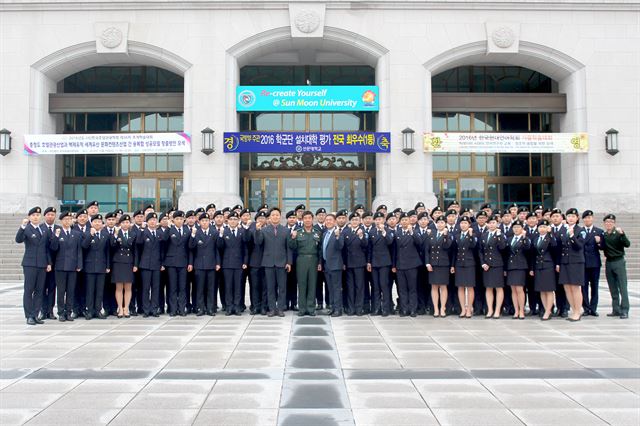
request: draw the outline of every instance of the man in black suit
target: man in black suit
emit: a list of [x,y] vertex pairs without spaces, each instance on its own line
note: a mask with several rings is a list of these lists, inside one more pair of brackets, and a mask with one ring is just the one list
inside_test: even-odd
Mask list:
[[41,215],[42,211],[40,207],[35,207],[28,211],[28,218],[24,219],[21,226],[18,230],[15,239],[16,243],[25,243],[25,250],[22,262],[24,277],[24,283],[23,306],[25,316],[28,325],[42,324],[44,322],[37,318],[38,310],[42,304],[42,299],[46,277],[46,273],[52,270],[52,264],[49,246],[49,240],[46,227],[40,224]]
[[239,215],[234,209],[228,216],[228,226],[224,231],[223,235],[217,241],[217,248],[223,252],[222,259],[222,267],[225,279],[226,311],[226,316],[235,315],[241,316],[241,305],[243,305],[241,287],[244,283],[243,278],[243,271],[247,268],[248,260],[248,251],[246,243],[246,230],[238,226],[239,222]]
[[257,224],[260,223],[261,227],[265,225],[267,217],[266,211],[260,210],[255,216],[255,222],[250,224],[247,231],[248,235],[249,261],[249,274],[250,296],[251,303],[250,310],[251,315],[259,314],[263,315],[267,315],[267,291],[262,262],[263,253],[262,246],[255,243],[255,236]]
[[85,319],[89,320],[95,317],[102,319],[106,319],[106,315],[103,314],[102,307],[106,274],[110,272],[110,254],[111,244],[109,234],[103,227],[104,224],[102,215],[98,214],[91,217],[91,227],[88,234],[83,239],[82,246],[85,250],[84,257],[84,263],[86,295],[85,296],[86,304],[84,312]]
[[193,226],[189,243],[189,247],[193,252],[193,266],[195,273],[197,297],[197,307],[194,307],[197,316],[203,316],[206,308],[206,315],[215,316],[217,309],[217,279],[216,272],[221,269],[220,255],[217,246],[217,240],[219,233],[215,228],[210,226],[210,220],[208,214],[203,212],[199,217],[200,228]]
[[600,255],[600,251],[604,249],[605,245],[604,238],[604,230],[593,225],[593,211],[589,210],[585,210],[582,215],[584,230],[586,234],[584,245],[585,267],[585,281],[582,287],[584,315],[599,316],[597,311],[598,301],[599,279],[602,264]]
[[322,238],[322,267],[329,290],[330,288],[332,305],[331,314],[334,317],[340,317],[343,312],[342,275],[344,263],[343,258],[344,236],[336,225],[336,216],[332,214],[328,214],[325,219],[326,230]]
[[286,305],[287,273],[291,271],[292,256],[288,244],[289,230],[280,224],[281,217],[281,213],[278,208],[274,207],[270,210],[268,224],[264,226],[257,224],[254,239],[255,243],[262,246],[263,256],[261,265],[264,269],[267,286],[268,316],[272,318],[275,314],[283,318]]

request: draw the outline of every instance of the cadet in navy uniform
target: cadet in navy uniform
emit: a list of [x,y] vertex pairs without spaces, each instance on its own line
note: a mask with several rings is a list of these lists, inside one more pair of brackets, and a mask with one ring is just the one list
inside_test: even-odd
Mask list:
[[554,297],[554,292],[556,287],[555,274],[557,259],[554,259],[554,253],[553,249],[557,243],[555,238],[549,231],[549,223],[545,218],[539,221],[536,234],[532,241],[532,249],[535,255],[531,269],[534,276],[534,288],[536,292],[540,292],[541,301],[544,308],[544,315],[540,318],[544,321],[551,319]]
[[[480,241],[479,258],[483,272],[483,279],[487,308],[486,318],[500,318],[504,299],[504,264],[502,252],[506,247],[507,243],[506,238],[498,227],[499,216],[495,215],[489,218],[487,232],[485,232]],[[494,290],[495,292],[495,310],[494,307]]]
[[372,315],[381,315],[385,317],[391,313],[392,309],[392,300],[390,280],[390,270],[392,263],[392,248],[394,241],[394,234],[391,230],[387,230],[385,226],[385,214],[378,210],[374,215],[375,226],[369,231],[368,258],[367,269],[371,272],[373,285],[372,292]]
[[[53,310],[56,300],[55,293],[56,295],[56,284],[55,271],[52,271],[46,273],[45,286],[42,301],[42,305],[40,309],[40,319],[56,319]],[[56,207],[47,207],[44,211],[43,215],[44,217],[44,224],[47,228],[49,234],[49,238],[51,238],[56,230],[61,228],[60,225],[55,224],[56,211]],[[51,254],[52,262],[55,266],[55,258],[56,254],[53,252]]]
[[431,297],[434,308],[433,317],[446,317],[446,307],[448,296],[448,286],[451,262],[449,252],[453,243],[453,235],[449,233],[444,216],[441,215],[435,218],[436,229],[424,240],[424,260],[429,276],[429,282],[431,285]]
[[[566,225],[562,223],[564,218],[561,209],[555,208],[551,210],[550,220],[552,233],[558,243],[553,250],[555,259],[561,259],[561,246],[559,242],[559,236],[561,232],[564,232]],[[568,310],[569,308],[564,286],[559,283],[559,267],[556,273],[556,288],[555,301],[557,309],[557,315],[565,318],[568,317]]]
[[524,309],[525,299],[524,288],[526,281],[526,276],[529,269],[529,265],[526,255],[527,250],[531,247],[531,243],[524,230],[524,223],[518,220],[513,223],[511,227],[513,232],[512,236],[508,241],[508,250],[506,254],[507,262],[506,274],[507,278],[507,283],[511,288],[512,296],[512,300],[514,307],[514,319],[525,319],[525,307]]
[[165,241],[166,250],[164,258],[164,265],[168,273],[168,312],[171,317],[177,315],[186,316],[187,290],[187,272],[193,270],[191,254],[189,247],[190,232],[188,227],[184,223],[184,212],[180,210],[176,210],[173,214],[173,225],[168,227],[163,236],[163,241]]
[[[70,317],[83,316],[86,303],[86,292],[85,288],[86,274],[84,270],[79,273],[76,284],[74,303],[74,311]],[[89,236],[89,232],[91,227],[87,210],[85,209],[80,209],[76,214],[76,222],[73,227],[81,232],[83,236],[83,239]],[[86,258],[86,250],[84,255]]]
[[567,319],[573,322],[581,320],[582,298],[582,291],[581,287],[584,283],[585,268],[584,243],[586,232],[577,224],[578,220],[578,211],[574,208],[570,208],[566,212],[567,227],[559,233],[558,240],[560,247],[560,263],[559,284],[563,285],[567,299],[571,307],[571,314]]
[[106,319],[106,315],[102,314],[102,303],[103,299],[106,274],[110,272],[110,247],[111,249],[109,234],[103,227],[103,220],[102,215],[98,214],[91,217],[91,227],[89,233],[84,237],[82,245],[85,250],[84,267],[86,280],[85,284],[86,288],[86,305],[84,313],[85,319],[89,320],[96,316],[101,319]]
[[593,211],[587,210],[582,213],[583,222],[586,235],[584,244],[585,264],[585,281],[582,287],[584,315],[599,316],[597,310],[598,302],[599,278],[602,264],[601,262],[600,251],[604,249],[605,245],[604,238],[604,230],[600,228],[593,226]]
[[248,242],[249,252],[249,272],[250,294],[251,305],[250,308],[250,314],[253,315],[257,314],[266,315],[267,311],[267,291],[263,267],[261,266],[263,254],[262,246],[255,243],[255,236],[257,224],[260,223],[261,227],[265,225],[267,216],[266,211],[260,209],[255,216],[255,222],[251,223],[247,232],[251,235]]
[[239,222],[239,218],[238,214],[235,210],[230,212],[228,219],[228,226],[224,231],[223,235],[217,241],[217,247],[223,252],[221,264],[225,279],[226,315],[241,315],[242,295],[241,287],[243,283],[243,270],[247,269],[248,259],[248,249],[246,243],[245,229],[238,226]]
[[288,246],[288,239],[290,234],[289,229],[280,224],[281,213],[278,208],[274,207],[268,212],[269,219],[266,225],[257,224],[254,239],[255,243],[262,246],[263,254],[261,266],[264,268],[267,287],[268,311],[267,316],[272,317],[276,315],[283,318],[287,300],[287,273],[291,272],[292,253]]
[[325,219],[326,229],[322,237],[322,267],[327,285],[329,289],[331,298],[331,309],[330,313],[332,317],[341,317],[343,313],[342,274],[344,263],[343,257],[344,237],[336,223],[336,216],[328,213]]
[[[417,288],[417,295],[418,299],[417,314],[422,315],[432,311],[433,307],[431,300],[431,289],[428,280],[428,272],[426,266],[426,262],[423,262],[418,269]],[[413,231],[419,234],[423,241],[419,249],[420,259],[425,260],[425,249],[427,245],[425,240],[430,237],[432,230],[429,226],[429,216],[427,211],[420,211],[417,216],[417,225]],[[416,210],[419,209],[424,210],[424,204],[420,201],[416,206]]]
[[475,281],[475,255],[474,250],[477,244],[477,238],[473,233],[473,228],[471,228],[471,219],[467,216],[462,216],[459,222],[460,231],[456,238],[456,251],[452,268],[452,273],[455,273],[455,284],[458,289],[458,297],[461,309],[460,318],[471,318],[473,314],[474,291]]
[[397,274],[398,284],[400,310],[400,316],[408,316],[415,317],[417,308],[417,274],[418,268],[423,263],[420,257],[420,247],[423,241],[420,235],[412,230],[407,213],[400,214],[400,221],[401,229],[395,235],[395,243],[396,249],[394,261],[394,268]]
[[[533,316],[535,315],[542,314],[543,309],[541,305],[540,295],[538,291],[535,290],[535,279],[532,274],[528,274],[527,276],[525,289],[529,307],[530,310],[529,315]],[[531,267],[533,265],[536,254],[536,250],[533,243],[537,236],[538,231],[537,230],[538,220],[537,215],[533,212],[527,212],[526,217],[525,230],[529,239],[531,240],[532,245],[526,254]],[[527,210],[525,206],[521,209]]]
[[54,233],[51,237],[50,245],[51,251],[56,254],[55,263],[55,278],[57,289],[58,318],[61,323],[67,320],[73,321],[72,315],[75,293],[75,289],[78,273],[83,269],[83,263],[82,234],[78,231],[71,228],[72,222],[72,214],[69,212],[62,212],[59,217],[62,223],[62,228],[56,229]]
[[[117,315],[117,304],[115,298],[115,283],[112,278],[113,269],[113,265],[110,265],[111,271],[106,277],[103,300],[103,305],[106,316],[113,315]],[[116,226],[118,219],[118,213],[114,211],[104,215],[105,223],[105,229],[109,234],[109,240],[113,237],[116,231]],[[111,253],[110,259],[113,261],[113,247],[110,247]]]
[[346,281],[348,302],[347,315],[355,315],[362,316],[364,313],[364,295],[365,271],[367,260],[368,239],[364,231],[360,225],[360,216],[356,213],[352,213],[349,217],[350,225],[346,227],[342,233],[344,236],[344,251],[346,258],[346,262],[347,280]]
[[142,229],[137,235],[136,241],[139,253],[136,257],[136,265],[137,269],[141,270],[142,278],[142,301],[143,317],[148,317],[151,315],[155,317],[159,316],[158,312],[160,296],[160,272],[165,269],[162,265],[162,252],[161,247],[162,231],[157,227],[158,223],[158,216],[156,212],[147,213],[146,220],[147,226]]
[[220,253],[217,247],[217,239],[219,235],[218,231],[210,226],[210,221],[209,216],[205,213],[201,213],[199,217],[200,228],[193,227],[189,243],[190,250],[193,250],[193,267],[195,272],[197,295],[197,305],[196,316],[203,316],[206,308],[206,315],[215,316],[217,309],[217,281],[216,272],[221,269]]
[[116,286],[115,291],[115,296],[117,307],[117,317],[120,318],[124,317],[129,319],[130,315],[129,309],[132,296],[132,283],[134,279],[134,269],[136,250],[136,236],[135,232],[131,227],[131,219],[129,215],[124,214],[119,217],[119,230],[117,227],[111,239],[111,245],[113,252],[111,279]]
[[37,318],[38,310],[42,305],[42,300],[46,277],[46,273],[52,270],[52,264],[49,246],[49,239],[46,227],[40,223],[41,213],[41,207],[35,207],[28,211],[28,218],[24,219],[21,226],[18,230],[15,239],[16,243],[25,243],[25,250],[22,262],[25,282],[24,283],[23,306],[25,317],[29,325],[41,324],[44,322]]

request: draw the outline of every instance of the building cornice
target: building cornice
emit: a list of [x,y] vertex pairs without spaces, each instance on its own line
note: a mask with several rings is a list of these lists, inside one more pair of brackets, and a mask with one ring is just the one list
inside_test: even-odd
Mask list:
[[[324,2],[327,9],[336,10],[493,10],[584,11],[640,11],[640,0],[605,0],[601,1],[585,0],[444,0],[437,1],[424,0],[331,0]],[[83,1],[63,0],[0,0],[0,11],[75,11],[128,10],[286,10],[291,2],[272,0],[113,0],[87,0]],[[324,3],[317,0],[297,0],[296,3]]]

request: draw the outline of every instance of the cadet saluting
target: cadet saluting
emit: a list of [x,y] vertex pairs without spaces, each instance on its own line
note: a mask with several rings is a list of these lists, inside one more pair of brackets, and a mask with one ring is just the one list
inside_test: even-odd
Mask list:
[[37,310],[41,307],[46,275],[52,269],[51,258],[49,250],[49,242],[46,227],[40,224],[41,214],[41,207],[35,207],[28,211],[28,218],[24,219],[21,226],[18,230],[15,239],[16,243],[25,243],[25,250],[22,262],[23,270],[25,279],[24,283],[23,306],[25,316],[28,325],[43,324],[43,321],[37,318]]
[[526,274],[529,269],[526,252],[530,247],[531,243],[524,230],[524,225],[522,221],[517,220],[512,225],[513,235],[509,241],[509,250],[507,254],[507,284],[511,287],[512,293],[512,299],[515,311],[513,319],[525,319],[524,305],[525,301],[524,287],[526,280]]
[[72,222],[72,214],[69,212],[62,212],[59,217],[62,223],[62,228],[57,228],[51,238],[50,245],[51,251],[56,252],[55,269],[55,278],[57,290],[57,296],[58,318],[60,322],[68,321],[73,321],[72,314],[73,309],[77,276],[83,267],[82,232],[71,228]]
[[132,283],[134,279],[134,260],[136,244],[136,237],[135,232],[131,227],[131,220],[129,215],[125,214],[119,218],[119,226],[111,237],[111,245],[114,250],[113,257],[111,280],[116,284],[115,296],[118,307],[117,314],[117,318],[130,318],[129,308],[132,296]]
[[394,262],[394,268],[397,274],[400,310],[400,316],[406,316],[417,317],[417,278],[418,268],[422,263],[419,252],[419,248],[423,242],[421,237],[418,233],[414,233],[409,221],[409,216],[405,213],[401,213],[400,218],[401,229],[395,233],[396,252]]
[[[488,230],[481,238],[480,244],[479,257],[483,273],[483,278],[487,308],[486,318],[500,318],[504,299],[504,265],[502,253],[506,246],[506,239],[498,227],[499,217],[494,215],[489,218],[488,223]],[[494,289],[495,291],[495,310],[493,304],[494,300]]]
[[450,265],[449,251],[453,243],[453,237],[449,234],[444,216],[440,215],[435,220],[436,231],[431,233],[428,238],[425,238],[424,259],[429,275],[429,281],[431,285],[431,295],[434,308],[434,317],[446,317],[446,305],[448,297],[448,293],[447,286],[449,281]]
[[[469,216],[463,216],[459,221],[460,232],[456,239],[456,254],[454,258],[454,264],[452,267],[452,273],[455,273],[455,284],[458,289],[458,297],[461,309],[460,318],[471,318],[473,314],[474,291],[475,281],[475,257],[474,250],[477,244],[477,239],[473,234]],[[465,292],[468,297],[465,302]]]
[[578,219],[578,211],[574,208],[566,210],[566,215],[567,227],[562,230],[558,235],[558,240],[560,247],[560,260],[559,283],[564,286],[566,296],[571,308],[571,315],[566,319],[573,322],[581,320],[582,298],[582,289],[581,287],[584,283],[584,275],[585,271],[584,266],[585,261],[584,254],[584,241],[586,233],[581,227],[577,225]]
[[222,268],[224,276],[225,287],[226,309],[225,315],[229,316],[234,314],[240,316],[243,303],[242,297],[243,271],[247,268],[248,260],[248,248],[246,243],[247,236],[252,236],[246,230],[238,226],[239,222],[238,212],[232,210],[228,217],[228,227],[223,231],[223,235],[217,241],[217,247],[222,253]]
[[102,215],[98,214],[91,217],[91,227],[89,233],[84,237],[82,245],[86,250],[85,257],[84,268],[86,276],[86,295],[85,297],[86,305],[84,313],[86,321],[96,317],[106,320],[106,316],[102,313],[102,306],[106,274],[110,272],[110,237],[109,232],[103,229],[103,220]]
[[545,321],[550,319],[552,312],[555,287],[555,268],[557,262],[553,255],[555,253],[553,250],[557,243],[555,238],[549,231],[549,223],[546,219],[542,219],[538,224],[538,232],[532,243],[535,256],[533,260],[534,264],[531,268],[531,272],[534,276],[534,290],[541,293],[541,300],[545,311],[541,319]]

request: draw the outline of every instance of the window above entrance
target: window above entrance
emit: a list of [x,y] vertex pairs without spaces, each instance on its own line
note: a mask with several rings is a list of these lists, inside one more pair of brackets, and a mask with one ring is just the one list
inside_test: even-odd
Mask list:
[[183,77],[164,69],[151,66],[101,66],[83,70],[64,79],[63,83],[64,93],[170,93],[183,92],[184,84]]

